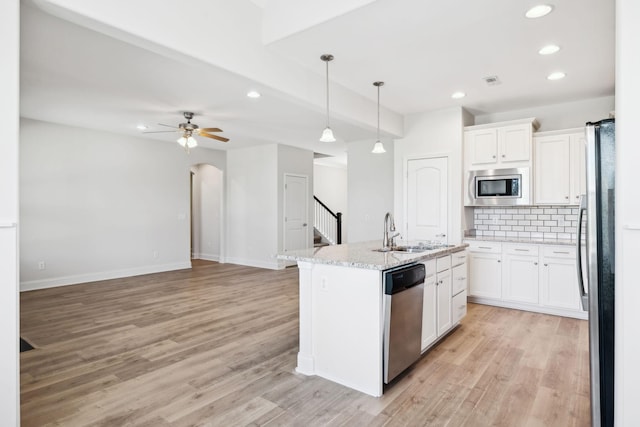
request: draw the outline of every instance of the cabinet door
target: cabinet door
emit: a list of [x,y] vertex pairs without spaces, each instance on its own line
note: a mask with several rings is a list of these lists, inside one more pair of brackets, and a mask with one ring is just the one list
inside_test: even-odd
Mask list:
[[436,275],[437,285],[437,326],[438,336],[439,336],[447,332],[452,326],[452,298],[451,294],[452,284],[451,270],[447,270]]
[[498,149],[499,157],[498,161],[502,163],[517,162],[526,162],[530,160],[531,146],[531,138],[532,132],[531,125],[516,125],[512,126],[507,126],[499,129],[498,137],[499,145]]
[[570,166],[571,184],[571,196],[570,204],[579,204],[579,196],[586,193],[586,138],[584,133],[569,134],[570,142],[570,154],[571,162]]
[[538,261],[538,256],[505,254],[504,256],[503,279],[503,299],[509,301],[539,304]]
[[467,263],[456,266],[452,270],[452,295],[456,295],[463,291],[467,289]]
[[492,298],[500,299],[502,297],[501,282],[501,254],[481,253],[470,252],[469,257],[469,295],[472,296]]
[[570,160],[570,144],[568,135],[559,135],[557,136],[551,136],[534,138],[535,158],[534,164],[535,184],[535,202],[538,204],[565,204],[569,203],[571,190],[570,185],[570,172],[569,168]]
[[569,258],[550,258],[544,257],[541,272],[542,276],[541,280],[542,288],[542,304],[546,306],[568,309],[580,310],[580,304],[577,280],[575,259]]
[[453,297],[452,302],[452,324],[456,324],[466,315],[467,309],[467,296],[466,291],[464,291]]
[[431,276],[426,278],[424,285],[423,307],[422,328],[422,342],[421,349],[423,350],[436,340],[437,336],[437,329],[436,325],[437,319],[436,275]]
[[495,164],[498,160],[497,156],[498,150],[498,142],[497,129],[489,129],[470,131],[465,132],[465,141],[468,161],[472,165],[486,165]]

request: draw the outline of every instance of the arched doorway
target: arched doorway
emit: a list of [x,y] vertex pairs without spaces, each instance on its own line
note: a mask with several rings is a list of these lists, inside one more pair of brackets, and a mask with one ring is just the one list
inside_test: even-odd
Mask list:
[[191,255],[191,259],[201,259],[220,262],[224,262],[224,232],[223,198],[224,190],[224,176],[222,171],[216,167],[208,164],[198,164],[191,166]]

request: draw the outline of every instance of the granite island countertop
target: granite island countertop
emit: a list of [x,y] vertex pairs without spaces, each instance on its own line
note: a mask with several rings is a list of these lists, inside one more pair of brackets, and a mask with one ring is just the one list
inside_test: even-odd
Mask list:
[[391,251],[387,252],[374,251],[381,248],[381,241],[374,241],[327,246],[286,252],[276,255],[277,259],[302,262],[325,264],[355,268],[379,270],[384,270],[403,265],[435,258],[463,250],[469,245],[465,243],[446,246],[441,248],[411,253]]

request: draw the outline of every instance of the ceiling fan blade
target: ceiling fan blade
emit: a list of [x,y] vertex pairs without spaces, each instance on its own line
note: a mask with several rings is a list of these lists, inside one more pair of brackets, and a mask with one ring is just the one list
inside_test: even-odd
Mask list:
[[209,132],[224,132],[221,129],[217,128],[201,128],[200,131]]
[[179,129],[180,128],[171,125],[161,124],[163,123],[159,123],[157,124],[161,126],[170,127],[175,129]]
[[177,131],[175,130],[170,130],[168,131],[145,131],[141,133],[172,133]]
[[228,139],[220,136],[208,134],[203,132],[204,133],[199,133],[200,136],[207,137],[209,138],[218,140],[222,142],[226,142],[230,140]]

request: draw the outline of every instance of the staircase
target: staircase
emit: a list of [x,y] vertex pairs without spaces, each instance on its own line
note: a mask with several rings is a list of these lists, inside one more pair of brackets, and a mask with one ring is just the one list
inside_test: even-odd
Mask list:
[[335,213],[330,209],[314,195],[314,247],[330,245],[341,244],[342,240],[342,213],[339,212]]

